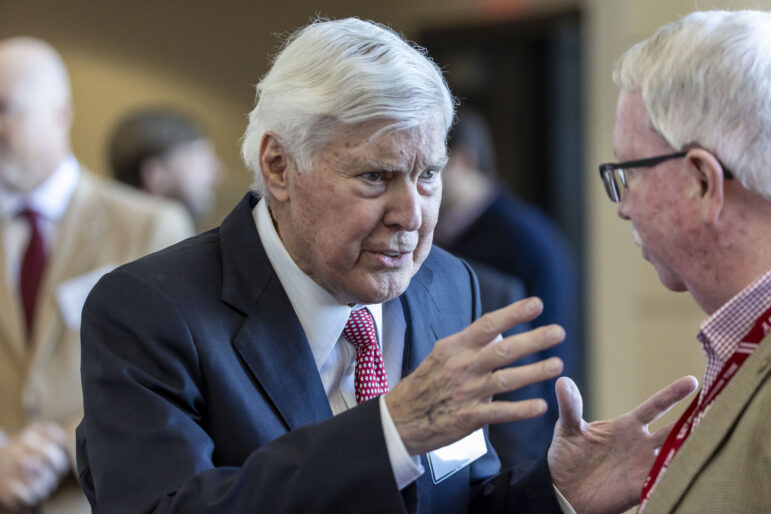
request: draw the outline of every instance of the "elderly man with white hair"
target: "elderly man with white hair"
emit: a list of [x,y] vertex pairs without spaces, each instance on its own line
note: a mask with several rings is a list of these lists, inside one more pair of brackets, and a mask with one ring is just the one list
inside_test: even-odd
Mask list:
[[569,378],[558,382],[562,417],[550,450],[528,472],[500,471],[495,453],[487,443],[485,424],[530,418],[546,411],[543,399],[509,402],[490,401],[494,394],[559,375],[563,364],[556,358],[521,367],[504,367],[518,358],[560,342],[564,329],[554,325],[502,339],[498,334],[541,313],[540,299],[527,299],[481,317],[477,282],[468,265],[431,245],[440,201],[447,132],[454,116],[454,101],[436,64],[384,26],[355,19],[315,22],[292,35],[257,88],[257,100],[242,144],[245,161],[255,173],[257,194],[249,193],[217,229],[111,272],[97,284],[84,307],[82,372],[86,415],[78,430],[79,477],[94,509],[101,512],[228,513],[561,512],[555,487],[581,512],[615,512],[633,504],[665,431],[649,434],[645,425],[695,388],[691,377],[676,382],[633,411],[608,422],[589,425],[581,420],[581,397]]
[[71,152],[69,133],[73,117],[69,80],[64,64],[55,50],[42,41],[22,36],[0,41],[0,298],[0,487],[0,511],[72,514],[89,512],[88,504],[75,479],[75,429],[82,416],[80,376],[80,312],[89,289],[103,271],[178,241],[192,232],[192,222],[180,207],[152,199],[95,176],[83,169]]
[[654,266],[664,286],[674,291],[688,291],[708,316],[697,335],[708,360],[701,391],[671,432],[646,480],[641,507],[645,512],[699,512],[742,513],[771,511],[771,340],[771,158],[771,12],[723,12],[696,12],[660,29],[653,37],[631,48],[619,61],[613,74],[620,91],[613,142],[617,158],[626,162],[602,164],[599,169],[611,199],[618,204],[618,216],[630,222],[644,258]]

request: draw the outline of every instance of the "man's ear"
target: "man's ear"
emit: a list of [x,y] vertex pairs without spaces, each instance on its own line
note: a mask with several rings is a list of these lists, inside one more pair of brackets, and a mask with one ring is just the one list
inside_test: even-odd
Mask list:
[[272,198],[271,200],[286,201],[289,199],[288,183],[288,173],[290,168],[289,161],[290,157],[281,143],[273,132],[268,131],[263,136],[260,145],[260,166],[263,180]]
[[153,157],[142,162],[139,172],[141,186],[143,190],[153,195],[164,196],[168,194],[171,188],[171,177],[166,167],[161,161],[160,157]]
[[712,153],[700,148],[696,148],[689,151],[686,158],[695,179],[700,183],[700,197],[702,218],[705,223],[712,224],[717,222],[724,205],[724,190],[725,180],[722,165]]

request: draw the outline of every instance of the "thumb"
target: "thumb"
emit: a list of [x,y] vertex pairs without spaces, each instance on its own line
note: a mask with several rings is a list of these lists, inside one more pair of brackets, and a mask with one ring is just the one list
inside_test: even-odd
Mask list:
[[583,425],[582,413],[583,409],[583,401],[579,390],[575,383],[568,377],[560,377],[556,384],[556,393],[559,409],[559,421],[564,431],[572,432],[580,432]]

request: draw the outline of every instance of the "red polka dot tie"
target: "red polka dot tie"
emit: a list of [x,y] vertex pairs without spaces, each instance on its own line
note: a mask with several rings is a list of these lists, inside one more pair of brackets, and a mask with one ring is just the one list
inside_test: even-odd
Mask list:
[[352,343],[356,351],[355,380],[355,396],[358,404],[380,395],[388,392],[388,384],[381,351],[378,345],[373,316],[366,307],[352,312],[343,331],[343,336]]

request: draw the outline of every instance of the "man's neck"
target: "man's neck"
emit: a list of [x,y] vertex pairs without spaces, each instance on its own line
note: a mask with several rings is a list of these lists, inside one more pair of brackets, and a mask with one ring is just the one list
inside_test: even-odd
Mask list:
[[699,279],[694,279],[688,286],[688,290],[702,309],[708,314],[713,313],[756,279],[771,268],[771,229],[771,202],[764,201],[748,208],[729,213],[719,232],[712,237],[711,245],[695,252],[702,254],[705,258],[704,263],[695,263]]

